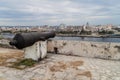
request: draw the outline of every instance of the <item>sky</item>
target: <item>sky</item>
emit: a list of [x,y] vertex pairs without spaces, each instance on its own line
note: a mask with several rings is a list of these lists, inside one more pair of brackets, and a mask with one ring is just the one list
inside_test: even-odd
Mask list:
[[62,23],[69,25],[79,25],[86,24],[88,21],[89,23],[90,24],[95,24],[93,25],[104,24],[113,24],[118,25],[120,21],[120,0],[0,0],[0,25],[58,25]]

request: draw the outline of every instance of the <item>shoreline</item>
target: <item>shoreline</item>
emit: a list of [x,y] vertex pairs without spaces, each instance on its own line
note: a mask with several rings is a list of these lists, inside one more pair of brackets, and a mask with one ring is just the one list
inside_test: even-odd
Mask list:
[[86,35],[56,35],[56,37],[82,37],[95,38],[120,38],[120,36],[104,36],[106,35],[102,36],[103,35],[98,36]]
[[[120,35],[112,34],[114,35],[105,34],[107,35],[85,35],[73,34],[57,34],[56,32],[56,37],[82,37],[95,38],[120,38]],[[0,39],[4,38],[4,35],[0,35]],[[5,34],[8,35],[10,37],[11,32],[10,34]]]

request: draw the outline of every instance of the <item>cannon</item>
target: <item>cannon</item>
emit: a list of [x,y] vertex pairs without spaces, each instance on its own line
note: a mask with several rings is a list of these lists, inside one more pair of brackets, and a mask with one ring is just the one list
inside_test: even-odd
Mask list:
[[32,58],[34,60],[39,60],[45,57],[47,53],[47,40],[50,38],[54,38],[55,36],[55,32],[31,32],[29,33],[19,33],[15,35],[13,39],[8,43],[13,46],[14,46],[19,49],[23,49],[25,54],[25,58]]
[[30,33],[20,33],[16,34],[12,41],[9,42],[10,45],[14,46],[19,49],[22,49],[29,46],[33,45],[35,42],[40,41],[44,41],[50,38],[51,38],[55,37],[55,33],[53,32],[32,32]]

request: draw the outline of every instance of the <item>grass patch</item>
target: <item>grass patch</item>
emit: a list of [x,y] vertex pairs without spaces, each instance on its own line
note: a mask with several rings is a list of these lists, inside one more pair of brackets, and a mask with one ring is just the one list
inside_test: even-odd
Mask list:
[[11,66],[12,68],[21,69],[25,69],[25,68],[34,66],[34,65],[38,62],[32,59],[24,59],[22,60],[21,60],[17,62],[16,62]]
[[3,37],[4,36],[0,35],[0,39],[3,39]]

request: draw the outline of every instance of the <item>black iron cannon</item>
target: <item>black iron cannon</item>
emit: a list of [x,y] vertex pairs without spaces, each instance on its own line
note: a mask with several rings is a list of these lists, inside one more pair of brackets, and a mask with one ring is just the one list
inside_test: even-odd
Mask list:
[[14,39],[10,41],[9,44],[14,46],[19,49],[22,49],[26,47],[32,46],[35,42],[40,41],[44,41],[50,38],[56,37],[55,36],[55,32],[32,32],[28,33],[20,33],[16,34],[14,38],[12,38]]

